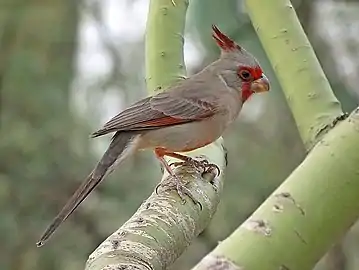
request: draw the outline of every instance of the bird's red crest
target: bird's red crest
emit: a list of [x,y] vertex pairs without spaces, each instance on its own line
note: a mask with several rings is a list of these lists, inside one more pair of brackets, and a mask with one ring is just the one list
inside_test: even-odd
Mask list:
[[240,48],[234,41],[224,34],[214,25],[212,25],[212,29],[213,31],[212,35],[218,45],[221,49],[225,51],[240,50]]

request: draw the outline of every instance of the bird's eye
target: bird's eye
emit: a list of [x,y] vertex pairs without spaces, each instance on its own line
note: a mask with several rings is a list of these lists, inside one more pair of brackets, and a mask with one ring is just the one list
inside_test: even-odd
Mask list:
[[239,71],[238,74],[242,80],[243,79],[244,81],[248,81],[252,79],[252,75],[251,74],[248,70],[244,69],[243,69]]

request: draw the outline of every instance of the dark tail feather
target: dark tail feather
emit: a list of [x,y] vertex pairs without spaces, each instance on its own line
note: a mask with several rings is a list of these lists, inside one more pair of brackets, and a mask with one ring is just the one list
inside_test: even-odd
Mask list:
[[91,138],[94,138],[105,135],[109,133],[115,132],[116,131],[115,127],[114,129],[110,129],[104,128],[105,129],[101,129],[91,134]]
[[135,135],[130,133],[119,133],[119,132],[114,135],[109,147],[95,168],[84,181],[71,197],[63,208],[47,228],[37,243],[38,248],[39,247],[43,246],[56,230],[76,209],[80,204],[102,180],[107,175],[112,171],[112,167],[116,161],[117,164],[123,160],[135,150],[135,146],[130,144],[135,139]]

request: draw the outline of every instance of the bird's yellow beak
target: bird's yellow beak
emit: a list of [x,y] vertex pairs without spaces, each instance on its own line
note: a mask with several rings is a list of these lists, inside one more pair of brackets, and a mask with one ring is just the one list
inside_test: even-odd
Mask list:
[[263,74],[262,73],[262,77],[252,82],[251,86],[251,90],[255,93],[257,93],[266,92],[270,90],[270,84],[268,78]]

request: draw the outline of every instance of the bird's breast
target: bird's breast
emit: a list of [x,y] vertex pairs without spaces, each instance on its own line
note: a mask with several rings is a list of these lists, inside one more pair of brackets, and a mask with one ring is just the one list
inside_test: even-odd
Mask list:
[[184,152],[193,150],[207,145],[213,142],[222,135],[226,127],[227,118],[222,115],[218,115],[204,120],[172,126],[162,128],[145,132],[141,136],[141,140],[140,149],[161,147],[174,152]]

